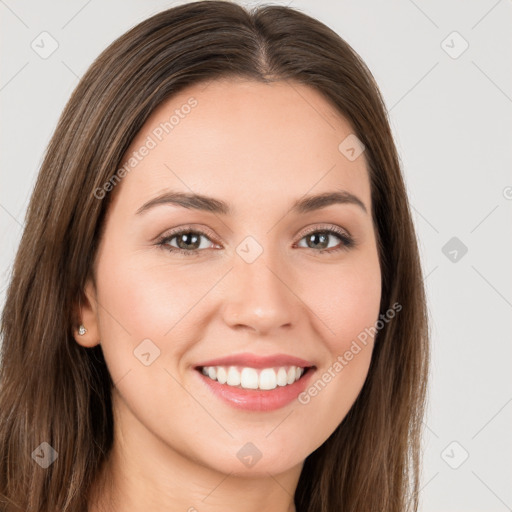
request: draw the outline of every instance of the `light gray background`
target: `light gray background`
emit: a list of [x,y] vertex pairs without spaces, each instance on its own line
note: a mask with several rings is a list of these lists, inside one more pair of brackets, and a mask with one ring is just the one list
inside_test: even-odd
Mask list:
[[[327,24],[345,38],[364,59],[378,82],[390,112],[391,123],[401,157],[420,242],[431,320],[433,352],[429,407],[425,427],[422,511],[512,511],[512,388],[511,379],[512,241],[511,237],[512,197],[511,153],[512,117],[512,2],[508,0],[464,1],[383,1],[288,0],[280,3],[298,8]],[[19,242],[29,197],[45,150],[67,99],[92,60],[114,39],[150,15],[181,2],[158,0],[65,1],[0,0],[1,73],[0,78],[1,134],[0,165],[1,307],[4,303],[11,265]],[[58,43],[57,51],[44,60],[31,48],[32,41],[42,46],[40,33],[46,30]],[[441,250],[453,236],[469,248],[465,256],[456,246]],[[469,48],[459,55],[467,41]],[[240,2],[255,5],[261,2]]]

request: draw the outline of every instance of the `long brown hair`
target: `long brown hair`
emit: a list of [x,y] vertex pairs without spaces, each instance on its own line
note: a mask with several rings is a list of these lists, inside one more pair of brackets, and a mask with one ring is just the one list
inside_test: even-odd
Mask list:
[[[0,378],[0,507],[3,512],[87,511],[87,495],[113,444],[113,420],[110,397],[112,382],[99,345],[91,349],[81,347],[72,336],[77,324],[77,304],[92,270],[105,215],[112,193],[100,200],[93,194],[119,170],[123,154],[156,106],[189,85],[222,77],[239,76],[264,82],[284,80],[306,84],[320,92],[347,119],[364,145],[371,186],[372,214],[377,233],[382,277],[381,314],[398,302],[403,310],[378,332],[368,376],[355,404],[333,434],[305,460],[294,501],[299,512],[366,511],[401,512],[418,509],[421,427],[425,403],[429,354],[427,313],[417,243],[399,162],[382,98],[370,71],[350,46],[327,26],[299,11],[281,6],[263,6],[250,12],[232,2],[204,1],[177,6],[150,17],[113,42],[94,62],[79,83],[64,110],[44,158],[27,213],[25,229],[17,253],[2,319],[2,357]],[[33,452],[45,441],[59,454],[55,462],[45,469],[35,462]]]

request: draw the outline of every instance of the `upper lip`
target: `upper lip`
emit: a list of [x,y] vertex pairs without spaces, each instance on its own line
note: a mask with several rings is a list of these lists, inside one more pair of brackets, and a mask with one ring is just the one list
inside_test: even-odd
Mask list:
[[257,368],[264,368],[288,366],[309,367],[315,366],[312,362],[293,356],[285,354],[276,354],[265,356],[260,356],[249,353],[242,353],[240,354],[235,354],[202,362],[196,365],[196,368],[215,366],[237,366]]

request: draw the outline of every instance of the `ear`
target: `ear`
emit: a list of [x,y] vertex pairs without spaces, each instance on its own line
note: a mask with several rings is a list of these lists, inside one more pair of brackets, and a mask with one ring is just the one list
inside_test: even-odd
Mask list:
[[[73,332],[76,342],[80,345],[87,348],[92,348],[100,343],[99,325],[97,312],[98,310],[96,298],[96,291],[92,280],[87,280],[82,297],[77,305],[77,311],[78,325],[74,326],[74,330]],[[79,335],[79,329],[80,325],[84,326],[86,330],[85,334]]]

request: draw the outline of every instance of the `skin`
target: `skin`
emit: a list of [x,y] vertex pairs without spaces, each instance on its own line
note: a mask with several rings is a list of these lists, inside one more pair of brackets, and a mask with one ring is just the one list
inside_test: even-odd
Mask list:
[[[154,129],[192,96],[199,103],[117,185],[95,262],[95,283],[88,281],[80,314],[88,333],[75,339],[86,348],[100,343],[115,386],[113,392],[115,430],[113,450],[93,492],[91,510],[247,512],[294,511],[293,497],[305,458],[329,437],[351,408],[367,376],[373,345],[373,339],[305,406],[297,401],[272,412],[239,411],[214,396],[202,383],[194,366],[201,361],[247,351],[259,355],[286,353],[314,362],[316,368],[315,382],[346,351],[359,334],[378,319],[381,290],[381,276],[371,209],[370,183],[364,155],[350,162],[337,147],[354,130],[318,92],[302,84],[281,82],[266,84],[236,78],[192,86],[158,106],[132,143],[127,155],[141,146]],[[167,189],[205,194],[228,202],[234,214],[223,215],[166,204],[135,214],[142,205]],[[202,238],[196,257],[171,253],[154,239],[174,228],[189,225],[212,234]],[[336,204],[305,214],[290,214],[292,202],[306,195],[346,189],[365,204],[367,212],[354,204]],[[355,247],[328,253],[308,243],[307,230],[319,231],[336,225],[357,240]],[[143,339],[150,339],[160,349],[160,356],[146,367],[132,353]],[[264,252],[250,265],[236,253],[237,246],[251,235]],[[242,464],[235,454],[251,441],[263,456],[252,468]],[[344,244],[336,235],[329,235],[328,251]],[[177,236],[170,245],[178,246]]]

